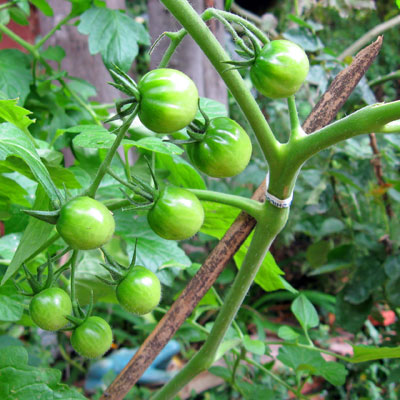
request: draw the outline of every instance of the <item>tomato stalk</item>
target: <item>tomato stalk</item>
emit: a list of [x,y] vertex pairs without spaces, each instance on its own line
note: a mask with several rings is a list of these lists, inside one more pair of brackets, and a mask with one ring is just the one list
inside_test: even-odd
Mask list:
[[97,190],[103,178],[106,173],[109,166],[123,139],[138,111],[137,107],[132,113],[120,127],[114,142],[112,146],[108,151],[106,156],[102,163],[98,169],[95,177],[92,183],[88,189],[86,193],[88,196],[94,198]]
[[263,204],[255,200],[250,199],[240,196],[206,190],[194,189],[187,189],[191,192],[197,196],[201,200],[206,201],[210,201],[235,207],[247,213],[257,220],[260,219],[264,212],[264,208]]
[[286,223],[289,211],[286,209],[279,209],[266,202],[264,206],[263,216],[260,221],[256,226],[254,235],[242,265],[227,295],[206,341],[203,346],[199,351],[179,373],[151,398],[151,400],[167,400],[171,399],[192,379],[198,374],[212,366],[215,360],[216,353],[232,321],[235,317],[252,283],[265,256],[278,233],[282,230]]
[[77,264],[78,250],[74,250],[71,259],[71,266],[70,285],[70,289],[71,299],[74,316],[81,316],[80,311],[79,313],[79,308],[76,297],[75,278]]

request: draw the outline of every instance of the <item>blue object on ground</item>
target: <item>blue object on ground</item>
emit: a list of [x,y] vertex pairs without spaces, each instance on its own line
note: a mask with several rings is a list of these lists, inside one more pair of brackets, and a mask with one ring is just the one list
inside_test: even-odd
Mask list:
[[[90,366],[85,384],[85,390],[90,391],[100,388],[106,388],[106,384],[102,380],[105,375],[111,370],[118,374],[120,373],[134,355],[138,349],[137,348],[133,349],[121,348],[108,356],[94,363]],[[165,384],[174,374],[174,372],[164,371],[173,356],[180,352],[180,346],[178,342],[172,339],[163,349],[155,359],[139,380],[138,382],[144,384]]]

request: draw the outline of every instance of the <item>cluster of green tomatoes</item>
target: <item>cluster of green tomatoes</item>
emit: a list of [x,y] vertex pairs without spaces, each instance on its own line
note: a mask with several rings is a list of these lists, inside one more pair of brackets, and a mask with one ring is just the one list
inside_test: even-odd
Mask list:
[[[157,133],[168,134],[176,132],[186,127],[190,139],[184,143],[188,156],[195,167],[211,177],[223,178],[237,175],[245,169],[250,159],[252,150],[251,142],[247,134],[239,124],[227,117],[219,117],[201,122],[195,119],[198,109],[198,91],[192,80],[180,71],[165,68],[150,71],[136,84],[129,81],[130,93],[133,93],[139,119],[147,128]],[[51,286],[37,291],[30,304],[30,313],[33,321],[42,329],[53,331],[65,328],[69,322],[73,323],[71,342],[74,349],[83,356],[93,358],[102,355],[110,348],[112,341],[112,331],[105,319],[88,314],[82,319],[72,316],[73,308],[70,296],[60,288]],[[160,237],[170,240],[184,240],[199,232],[204,220],[204,210],[198,198],[188,190],[174,186],[167,186],[161,189],[143,183],[138,189],[149,201],[148,224]],[[280,98],[291,96],[297,91],[305,79],[309,68],[307,56],[299,46],[285,40],[276,40],[265,45],[255,59],[250,71],[250,75],[255,88],[267,97]],[[56,223],[57,232],[73,250],[86,250],[100,248],[110,240],[115,230],[113,214],[100,202],[84,195],[68,201],[60,208]],[[151,312],[160,302],[161,294],[160,281],[154,273],[144,267],[132,264],[129,269],[111,262],[108,268],[116,288],[116,296],[121,305],[129,311],[141,315]]]

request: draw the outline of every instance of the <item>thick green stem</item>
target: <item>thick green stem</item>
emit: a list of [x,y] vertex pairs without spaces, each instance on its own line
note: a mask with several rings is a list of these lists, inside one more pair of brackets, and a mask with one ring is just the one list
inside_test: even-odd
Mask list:
[[246,86],[238,71],[233,70],[229,70],[224,62],[230,60],[226,52],[201,18],[186,0],[161,0],[162,2],[181,24],[197,43],[225,82],[234,97],[248,120],[253,129],[260,144],[262,150],[270,166],[278,163],[279,153],[279,143],[275,138],[272,131],[259,108],[255,100]]
[[341,141],[363,134],[374,132],[381,132],[385,130],[385,125],[393,121],[400,119],[400,100],[388,103],[380,103],[364,107],[364,108],[311,134],[304,137],[292,146],[291,151],[291,155],[293,160],[298,163],[302,163],[317,153]]
[[242,303],[272,242],[285,225],[288,215],[288,209],[278,209],[268,203],[265,205],[263,217],[256,227],[254,235],[247,253],[242,265],[226,297],[208,338],[201,349],[178,374],[153,397],[152,400],[167,400],[171,399],[193,378],[199,373],[209,368],[213,363],[218,349],[226,333]]
[[264,207],[263,204],[255,200],[249,199],[241,196],[233,195],[217,192],[207,190],[193,189],[187,189],[191,192],[197,196],[200,200],[216,202],[222,204],[224,204],[238,208],[247,213],[257,220],[260,218],[264,211]]
[[99,186],[103,178],[106,173],[108,168],[111,163],[113,158],[119,147],[134,118],[135,118],[137,112],[133,112],[129,117],[119,129],[118,133],[112,146],[109,150],[105,158],[97,171],[96,175],[91,185],[87,191],[87,196],[94,197]]

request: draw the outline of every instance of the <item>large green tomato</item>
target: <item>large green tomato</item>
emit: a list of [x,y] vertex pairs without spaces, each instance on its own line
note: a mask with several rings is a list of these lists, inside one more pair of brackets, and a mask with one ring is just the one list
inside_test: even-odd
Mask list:
[[264,46],[261,51],[256,57],[255,61],[250,70],[250,74],[251,80],[255,88],[266,97],[275,98],[283,98],[288,97],[297,92],[306,78],[309,70],[309,63],[308,58],[304,50],[295,43],[285,40],[274,40]]
[[61,208],[59,218],[56,226],[59,233],[66,243],[75,249],[85,250],[99,248],[110,240],[115,230],[115,224],[114,219],[110,211],[101,202],[85,196],[76,198],[68,202]]
[[251,157],[252,149],[252,145],[249,137],[242,127],[237,123],[231,119],[226,117],[219,117],[211,120],[209,125],[204,134],[203,140],[198,142],[187,145],[188,154],[192,162],[197,168],[208,176],[220,178],[232,177],[242,172],[248,164]]
[[156,69],[145,74],[138,84],[138,88],[140,93],[139,117],[141,122],[150,130],[159,133],[170,133],[175,132],[187,126],[195,117],[198,107],[198,91],[193,81],[185,74],[177,70],[164,68],[165,69]]
[[204,221],[204,210],[200,201],[195,195],[185,189],[173,186],[169,186],[160,192],[160,194],[154,205],[150,210],[147,217],[149,224],[153,231],[163,238],[171,240],[183,240],[191,237],[199,231]]
[[161,297],[161,284],[156,274],[142,266],[134,266],[132,270],[127,275],[118,285],[116,289],[117,298],[120,304],[126,309],[134,314],[143,315],[150,312],[159,304]]
[[32,320],[42,329],[50,331],[55,331],[64,327],[69,322],[64,316],[72,314],[72,304],[69,295],[62,289],[55,287],[51,287],[40,292],[35,295],[30,302],[29,309]]
[[81,355],[88,358],[94,358],[99,357],[105,353],[111,347],[112,341],[112,331],[108,323],[102,318],[95,316],[91,316],[74,330],[71,337],[71,344],[75,351]]

